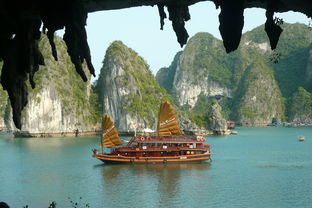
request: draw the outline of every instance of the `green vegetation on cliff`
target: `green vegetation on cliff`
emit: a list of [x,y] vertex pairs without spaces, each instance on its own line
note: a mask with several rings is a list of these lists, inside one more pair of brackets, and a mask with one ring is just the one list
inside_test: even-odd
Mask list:
[[191,80],[196,83],[198,79],[201,80],[203,75],[207,76],[208,74],[208,79],[215,81],[223,85],[229,86],[231,83],[231,72],[224,61],[224,56],[226,56],[226,53],[222,47],[222,41],[215,38],[211,35],[207,33],[198,33],[190,39],[185,48],[181,56],[180,64],[180,70],[188,72]]
[[[0,110],[1,114],[0,117],[3,117],[4,115],[4,114],[6,107],[8,99],[8,94],[7,96],[6,90],[5,92],[1,86],[0,88]],[[3,65],[3,64],[0,60],[0,73]]]
[[168,68],[166,67],[160,69],[157,73],[156,78],[159,83],[162,87],[166,89],[169,94],[174,94],[173,89],[174,76],[175,76],[177,66],[178,66],[179,59],[182,52],[178,52],[175,56],[174,59],[171,64]]
[[234,99],[234,108],[238,110],[233,111],[233,117],[241,123],[247,125],[264,125],[271,122],[272,118],[283,118],[284,112],[284,105],[282,96],[274,78],[273,71],[267,66],[261,62],[256,62],[247,68],[239,86]]
[[[42,35],[39,47],[45,59],[45,66],[40,67],[39,71],[35,75],[36,88],[34,89],[29,88],[31,97],[39,102],[41,97],[37,97],[38,93],[45,87],[48,87],[52,94],[54,94],[55,98],[60,99],[64,113],[68,115],[73,115],[80,119],[80,124],[76,125],[94,125],[99,122],[101,118],[97,102],[96,95],[91,86],[90,82],[83,82],[79,75],[75,70],[75,68],[67,54],[67,49],[65,43],[58,36],[54,39],[58,54],[58,61],[55,61],[51,54],[51,49],[46,36]],[[87,70],[84,70],[90,79],[91,77]],[[83,69],[86,69],[85,64]]]
[[312,121],[312,93],[310,93],[302,87],[299,87],[297,91],[294,94],[292,98],[291,106],[290,107],[290,120],[293,121],[303,123],[311,123]]
[[[96,87],[102,106],[104,97],[107,96],[110,101],[110,106],[105,106],[114,109],[117,106],[112,106],[112,102],[122,102],[122,107],[124,112],[130,113],[133,117],[137,116],[149,122],[150,126],[155,123],[155,120],[158,114],[160,102],[163,100],[170,100],[170,96],[167,94],[165,89],[161,87],[150,70],[148,64],[134,51],[126,46],[120,41],[114,41],[107,50],[99,78]],[[107,83],[111,83],[110,87]],[[113,93],[119,94],[117,96]],[[116,92],[109,92],[114,91]]]
[[[311,38],[312,31],[308,26],[301,24],[290,24],[284,23],[282,26],[283,30],[276,50],[273,53],[270,49],[269,41],[264,29],[263,25],[243,34],[239,48],[230,54],[226,54],[221,41],[206,33],[198,33],[190,39],[186,46],[184,51],[179,55],[179,61],[167,68],[163,68],[157,75],[160,83],[163,87],[167,88],[174,85],[169,79],[162,79],[166,74],[170,74],[176,81],[183,78],[184,85],[197,85],[202,87],[205,79],[211,80],[218,83],[222,87],[228,88],[233,92],[232,97],[225,95],[226,99],[220,94],[218,101],[222,107],[223,115],[228,119],[233,119],[240,123],[247,123],[253,125],[270,122],[273,117],[283,121],[290,116],[293,93],[297,91],[298,87],[303,86],[308,92],[312,93],[312,53]],[[201,93],[197,98],[197,104],[192,108],[184,106],[189,113],[190,118],[198,124],[206,123],[207,107],[214,97],[206,97]],[[280,58],[278,64],[273,64],[270,60],[274,54],[279,54]],[[174,95],[175,92],[171,89],[170,94]],[[190,95],[189,99],[195,99]],[[287,109],[285,114],[285,104]],[[169,73],[178,73],[173,75]],[[188,95],[184,91],[184,95]]]
[[[49,95],[52,100],[60,100],[62,108],[62,116],[69,116],[77,118],[78,122],[72,125],[78,127],[80,126],[89,127],[91,128],[101,120],[101,116],[98,105],[96,95],[93,91],[89,82],[83,82],[74,67],[67,53],[67,49],[65,44],[61,38],[57,37],[54,38],[58,54],[58,61],[55,61],[53,57],[52,58],[51,48],[46,35],[42,34],[39,44],[39,48],[43,55],[45,60],[45,65],[40,67],[34,78],[36,86],[33,90],[29,83],[26,83],[29,91],[29,101],[34,101],[39,104],[42,102],[42,93],[44,90],[49,92]],[[6,108],[1,104],[6,103],[7,95],[1,88],[0,93],[0,110]],[[24,110],[22,116],[26,115]],[[1,63],[0,66],[2,69]]]

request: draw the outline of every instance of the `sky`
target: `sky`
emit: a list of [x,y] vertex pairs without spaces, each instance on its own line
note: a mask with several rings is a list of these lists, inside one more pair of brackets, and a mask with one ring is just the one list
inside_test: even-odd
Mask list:
[[[91,53],[92,62],[96,71],[96,78],[92,78],[93,81],[97,79],[104,59],[106,50],[111,43],[116,40],[120,40],[126,45],[136,51],[149,65],[152,72],[156,74],[159,69],[163,67],[168,67],[171,63],[175,55],[178,51],[183,50],[177,41],[176,35],[172,28],[171,21],[165,20],[164,30],[160,30],[160,23],[157,6],[145,6],[118,10],[112,10],[89,13],[86,28],[88,37],[88,41]],[[219,24],[218,17],[220,10],[215,8],[214,4],[210,2],[201,2],[189,7],[191,19],[185,23],[190,38],[198,32],[206,32],[210,33],[217,38],[222,39],[218,30]],[[244,10],[245,22],[243,32],[249,31],[258,26],[265,23],[265,10],[256,8]],[[286,22],[291,23],[301,22],[299,23],[309,24],[309,19],[303,14],[291,12],[285,13],[278,13],[274,16],[281,18]],[[166,8],[165,10],[168,16]]]

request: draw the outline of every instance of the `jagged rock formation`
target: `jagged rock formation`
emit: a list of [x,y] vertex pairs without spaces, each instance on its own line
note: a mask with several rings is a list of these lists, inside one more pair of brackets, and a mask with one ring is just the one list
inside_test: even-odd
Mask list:
[[144,60],[134,51],[126,46],[120,41],[116,41],[111,44],[107,50],[99,78],[96,86],[99,97],[103,106],[103,113],[108,114],[112,117],[118,130],[123,131],[134,130],[134,128],[141,130],[145,128],[156,129],[156,124],[158,116],[160,102],[164,99],[170,99],[164,89],[160,87]]
[[243,76],[238,90],[234,99],[236,112],[236,116],[235,116],[241,125],[250,126],[261,126],[266,125],[272,121],[272,118],[278,118],[280,121],[284,114],[284,105],[281,93],[276,82],[274,78],[273,71],[262,63],[256,62],[248,67],[245,72]]
[[307,123],[311,124],[312,122],[312,93],[309,92],[302,87],[299,87],[297,91],[298,92],[295,92],[292,98],[292,100],[290,108],[290,121],[294,123],[302,123],[307,124]]
[[[48,36],[54,58],[57,60],[57,51],[53,39],[54,31],[65,28],[64,39],[68,48],[67,52],[75,66],[76,70],[83,80],[86,81],[87,77],[84,72],[81,64],[85,59],[91,74],[94,74],[94,69],[91,62],[91,58],[86,35],[85,27],[88,12],[101,10],[116,9],[147,5],[156,5],[159,11],[161,28],[162,28],[166,14],[163,7],[167,7],[170,19],[178,40],[181,46],[185,44],[188,38],[187,32],[184,26],[184,22],[189,20],[190,16],[188,6],[203,0],[183,0],[179,1],[163,0],[165,1],[155,0],[127,1],[121,0],[108,1],[104,0],[80,0],[64,1],[56,0],[47,2],[34,0],[26,1],[10,0],[2,0],[0,3],[0,24],[2,27],[0,34],[0,60],[4,60],[4,64],[1,76],[1,84],[8,93],[13,110],[13,119],[17,128],[21,128],[20,117],[21,119],[21,112],[28,102],[28,88],[25,81],[29,79],[32,88],[36,87],[33,78],[34,74],[38,71],[40,65],[44,65],[44,59],[38,47],[38,42],[40,39],[40,29],[43,22],[44,30],[48,29]],[[275,48],[282,30],[278,24],[279,21],[273,19],[274,12],[283,12],[292,10],[304,13],[310,18],[312,15],[312,5],[309,1],[303,0],[294,1],[292,0],[282,0],[278,1],[268,0],[237,0],[233,1],[223,0],[214,0],[216,7],[221,7],[221,12],[219,16],[220,26],[220,31],[224,41],[223,43],[227,52],[236,50],[240,42],[241,34],[244,22],[243,12],[245,8],[255,7],[259,7],[267,9],[266,16],[265,30],[270,39],[271,49]]]
[[[97,123],[101,120],[100,114],[96,114],[96,110],[94,106],[95,99],[95,95],[92,91],[90,82],[81,82],[79,76],[74,71],[74,65],[70,62],[70,58],[66,53],[65,43],[57,37],[55,43],[58,48],[58,62],[56,62],[50,53],[50,48],[48,39],[45,35],[41,35],[41,40],[38,46],[46,58],[45,61],[46,65],[40,67],[33,79],[37,85],[35,89],[30,90],[28,97],[28,105],[23,109],[21,122],[22,126],[20,134],[27,136],[44,136],[49,135],[49,136],[65,134],[73,134],[76,129],[81,133],[95,131]],[[5,126],[9,130],[17,131],[12,122],[8,121]],[[2,112],[1,118],[5,118],[5,114],[11,114],[9,107]],[[8,99],[1,92],[1,100]],[[86,75],[90,78],[90,73]],[[58,69],[63,69],[62,71]]]
[[212,103],[210,107],[211,108],[209,116],[208,115],[209,120],[209,124],[208,128],[214,132],[214,134],[218,134],[220,135],[225,134],[228,130],[227,126],[227,122],[222,113],[221,114],[222,109],[218,102],[216,101]]
[[[189,105],[192,109],[197,102],[199,94],[203,94],[209,97],[222,96],[232,97],[232,91],[228,85],[228,78],[222,79],[230,73],[223,65],[222,61],[217,60],[225,55],[224,51],[219,49],[223,43],[212,36],[205,33],[199,33],[192,37],[182,53],[178,53],[170,67],[162,70],[157,73],[157,78],[161,84],[165,83],[169,86],[163,86],[174,94],[175,99],[180,106]],[[162,77],[166,77],[163,73],[168,73],[168,75],[166,79],[162,81]],[[171,76],[173,79],[169,80]],[[171,85],[167,83],[173,83]]]
[[[6,106],[7,106],[8,96],[7,98],[7,93],[0,88],[0,112],[5,112]],[[5,130],[6,129],[5,125],[4,116],[0,116],[0,131],[3,130]],[[2,65],[0,61],[0,67],[1,69],[1,65]]]
[[[289,117],[290,112],[291,98],[294,92],[301,86],[308,90],[311,90],[311,80],[309,74],[311,74],[311,30],[306,26],[302,24],[288,24],[284,23],[282,26],[284,31],[281,36],[279,44],[275,51],[271,50],[269,41],[266,37],[263,26],[258,27],[242,36],[242,43],[237,50],[227,56],[222,48],[222,42],[206,33],[199,33],[190,39],[186,46],[184,51],[178,53],[174,59],[170,67],[161,69],[157,74],[157,79],[164,88],[173,96],[176,103],[184,108],[188,108],[191,114],[198,114],[195,116],[191,115],[198,124],[203,121],[207,122],[207,118],[203,114],[210,113],[206,107],[212,98],[218,100],[223,109],[223,113],[227,119],[233,120],[244,125],[265,125],[271,122],[273,118],[284,121],[285,113]],[[278,64],[273,64],[275,56],[278,56]],[[287,104],[285,112],[284,103]]]

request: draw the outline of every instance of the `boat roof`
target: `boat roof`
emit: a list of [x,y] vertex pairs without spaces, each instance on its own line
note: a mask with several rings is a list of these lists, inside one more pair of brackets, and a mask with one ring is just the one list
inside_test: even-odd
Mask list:
[[204,137],[200,136],[135,136],[137,137],[133,137],[130,141],[132,142],[143,143],[178,143],[176,144],[183,143],[203,143],[206,141]]

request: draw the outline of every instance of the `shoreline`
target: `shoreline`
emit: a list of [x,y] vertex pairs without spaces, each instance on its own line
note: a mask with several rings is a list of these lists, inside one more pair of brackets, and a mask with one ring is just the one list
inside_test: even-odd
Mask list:
[[[70,132],[51,132],[33,133],[25,131],[20,131],[10,132],[12,133],[14,137],[35,138],[47,138],[68,137],[90,137],[101,136],[102,133],[100,129],[95,131],[88,131]],[[185,131],[185,135],[196,136],[194,135],[200,136],[204,136],[223,135],[234,135],[239,133],[236,131],[230,130],[219,132],[220,131],[200,130],[198,131]],[[121,131],[120,133],[119,131],[119,136],[131,137],[135,135],[134,131]],[[154,135],[154,133],[138,132],[136,132],[137,137],[138,136],[143,135]]]
[[82,131],[77,133],[75,132],[51,132],[37,133],[33,133],[22,131],[14,131],[16,132],[12,132],[15,138],[16,137],[33,137],[38,138],[43,137],[41,138],[52,137],[80,137],[87,136],[85,137],[92,136],[97,136],[101,135],[101,131],[88,131],[82,132]]
[[[26,137],[35,138],[49,138],[64,137],[88,137],[101,136],[102,132],[101,130],[97,130],[95,131],[89,131],[69,132],[47,132],[37,133],[33,133],[26,131],[19,131],[11,132],[12,133],[14,137],[23,137],[28,138]],[[119,136],[134,136],[134,132],[128,131],[122,131],[124,132],[119,132]],[[137,135],[147,135],[142,132],[137,132]],[[10,132],[10,131],[6,131],[6,132]],[[5,130],[3,131],[4,133],[5,131]]]

